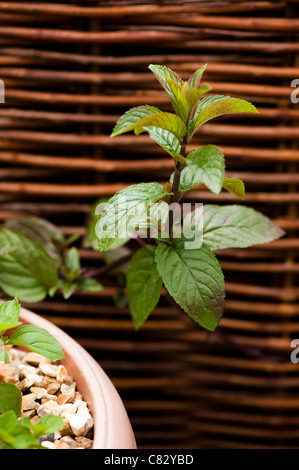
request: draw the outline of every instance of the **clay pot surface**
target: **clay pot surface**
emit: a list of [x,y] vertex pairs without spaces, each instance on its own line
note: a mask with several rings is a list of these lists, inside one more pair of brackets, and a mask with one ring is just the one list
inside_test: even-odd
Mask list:
[[38,315],[26,309],[21,308],[20,321],[24,324],[32,324],[43,328],[50,332],[59,342],[63,350],[65,357],[59,363],[63,364],[67,369],[69,374],[73,377],[77,384],[77,388],[87,403],[94,420],[94,440],[93,449],[136,449],[136,444],[134,434],[124,406],[120,397],[114,386],[104,371],[91,355],[80,345],[62,330],[49,321]]

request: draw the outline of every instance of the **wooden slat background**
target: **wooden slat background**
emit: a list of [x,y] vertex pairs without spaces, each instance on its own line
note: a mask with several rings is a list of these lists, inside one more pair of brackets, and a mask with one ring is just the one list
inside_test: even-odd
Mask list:
[[[226,157],[227,175],[243,177],[247,190],[246,203],[274,219],[287,233],[286,237],[268,245],[218,253],[226,278],[227,298],[224,318],[215,334],[205,332],[169,303],[165,296],[142,329],[135,333],[127,308],[114,307],[115,278],[109,278],[105,289],[99,294],[82,293],[65,302],[60,295],[41,303],[25,305],[51,320],[78,340],[100,363],[114,382],[126,406],[140,448],[275,448],[299,447],[299,365],[290,361],[290,341],[299,337],[299,223],[297,218],[299,173],[299,104],[292,104],[290,82],[299,76],[299,1],[159,1],[69,0],[63,5],[54,1],[0,2],[0,76],[6,83],[6,103],[0,106],[0,218],[33,214],[50,219],[67,234],[84,233],[88,214],[94,201],[132,183],[144,181],[166,181],[174,163],[145,136],[124,135],[111,140],[109,135],[117,118],[130,107],[147,103],[170,109],[167,99],[147,66],[151,63],[165,64],[185,78],[203,64],[209,63],[205,78],[213,87],[213,91],[247,99],[259,107],[260,115],[221,118],[207,124],[192,142],[193,146],[214,143],[222,148]],[[219,202],[219,198],[205,190],[191,192],[186,201]],[[101,266],[101,255],[82,247],[81,254],[87,266]],[[227,192],[220,199],[226,203],[240,203]]]

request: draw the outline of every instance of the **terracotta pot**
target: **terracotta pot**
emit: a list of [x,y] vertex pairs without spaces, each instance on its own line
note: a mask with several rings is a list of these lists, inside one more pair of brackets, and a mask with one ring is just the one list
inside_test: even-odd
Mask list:
[[62,348],[65,356],[63,360],[58,362],[65,365],[69,373],[77,383],[77,387],[83,398],[87,403],[94,420],[94,449],[136,449],[136,443],[130,422],[123,404],[114,386],[108,377],[96,361],[92,358],[90,354],[68,335],[52,323],[38,315],[26,309],[22,308],[20,318],[23,324],[32,324],[44,328],[56,337]]

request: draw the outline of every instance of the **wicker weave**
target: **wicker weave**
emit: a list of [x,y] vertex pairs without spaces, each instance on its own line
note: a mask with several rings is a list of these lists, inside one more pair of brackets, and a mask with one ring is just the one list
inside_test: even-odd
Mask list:
[[[226,278],[227,298],[224,318],[215,334],[208,334],[163,299],[142,329],[135,333],[127,308],[116,308],[113,301],[117,279],[109,278],[105,289],[97,294],[82,293],[65,302],[60,295],[39,304],[25,304],[71,334],[100,362],[112,379],[125,403],[140,448],[236,448],[297,447],[299,440],[299,365],[290,361],[290,340],[299,337],[299,244],[297,212],[298,208],[299,158],[299,104],[292,104],[290,82],[299,76],[299,1],[151,1],[70,0],[61,5],[54,2],[10,2],[0,2],[0,76],[6,83],[6,105],[0,105],[0,218],[32,214],[50,219],[67,234],[84,233],[88,214],[94,201],[132,183],[143,181],[166,181],[174,163],[146,137],[126,135],[111,140],[109,135],[117,118],[131,106],[147,103],[169,110],[168,101],[148,68],[149,63],[165,64],[185,78],[204,63],[209,63],[205,78],[215,92],[248,99],[258,107],[261,115],[229,117],[208,123],[191,143],[195,146],[212,143],[221,147],[226,157],[227,175],[240,177],[247,183],[246,203],[274,219],[288,233],[284,238],[267,245],[218,253]],[[197,190],[189,193],[187,201],[218,202],[219,196]],[[88,267],[102,264],[101,254],[82,248],[81,253]],[[220,196],[225,203],[238,203],[232,195],[224,193]]]

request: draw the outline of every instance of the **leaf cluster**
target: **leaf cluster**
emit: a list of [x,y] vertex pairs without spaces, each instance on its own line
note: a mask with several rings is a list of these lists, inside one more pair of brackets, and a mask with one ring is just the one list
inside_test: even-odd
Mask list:
[[89,290],[93,292],[102,290],[102,285],[92,278],[85,278],[81,267],[77,247],[71,246],[80,236],[76,235],[66,238],[56,226],[45,219],[39,217],[31,216],[20,218],[14,218],[7,220],[0,230],[0,289],[11,297],[17,296],[21,301],[32,302],[38,302],[45,299],[47,295],[53,296],[57,290],[61,290],[65,299],[69,298],[75,291]]
[[8,410],[0,416],[0,449],[45,449],[45,448],[40,441],[41,437],[46,436],[62,429],[63,427],[63,419],[61,416],[47,415],[39,419],[38,423],[32,424],[28,416],[18,420],[17,416],[13,410]]
[[[0,303],[0,337],[1,341],[0,360],[5,362],[9,362],[9,360],[5,347],[10,345],[21,346],[40,354],[48,358],[54,362],[64,357],[61,347],[56,338],[45,329],[34,325],[24,325],[19,321],[20,309],[20,304],[16,298],[13,300]],[[4,336],[7,330],[14,329],[15,329],[10,336]]]

